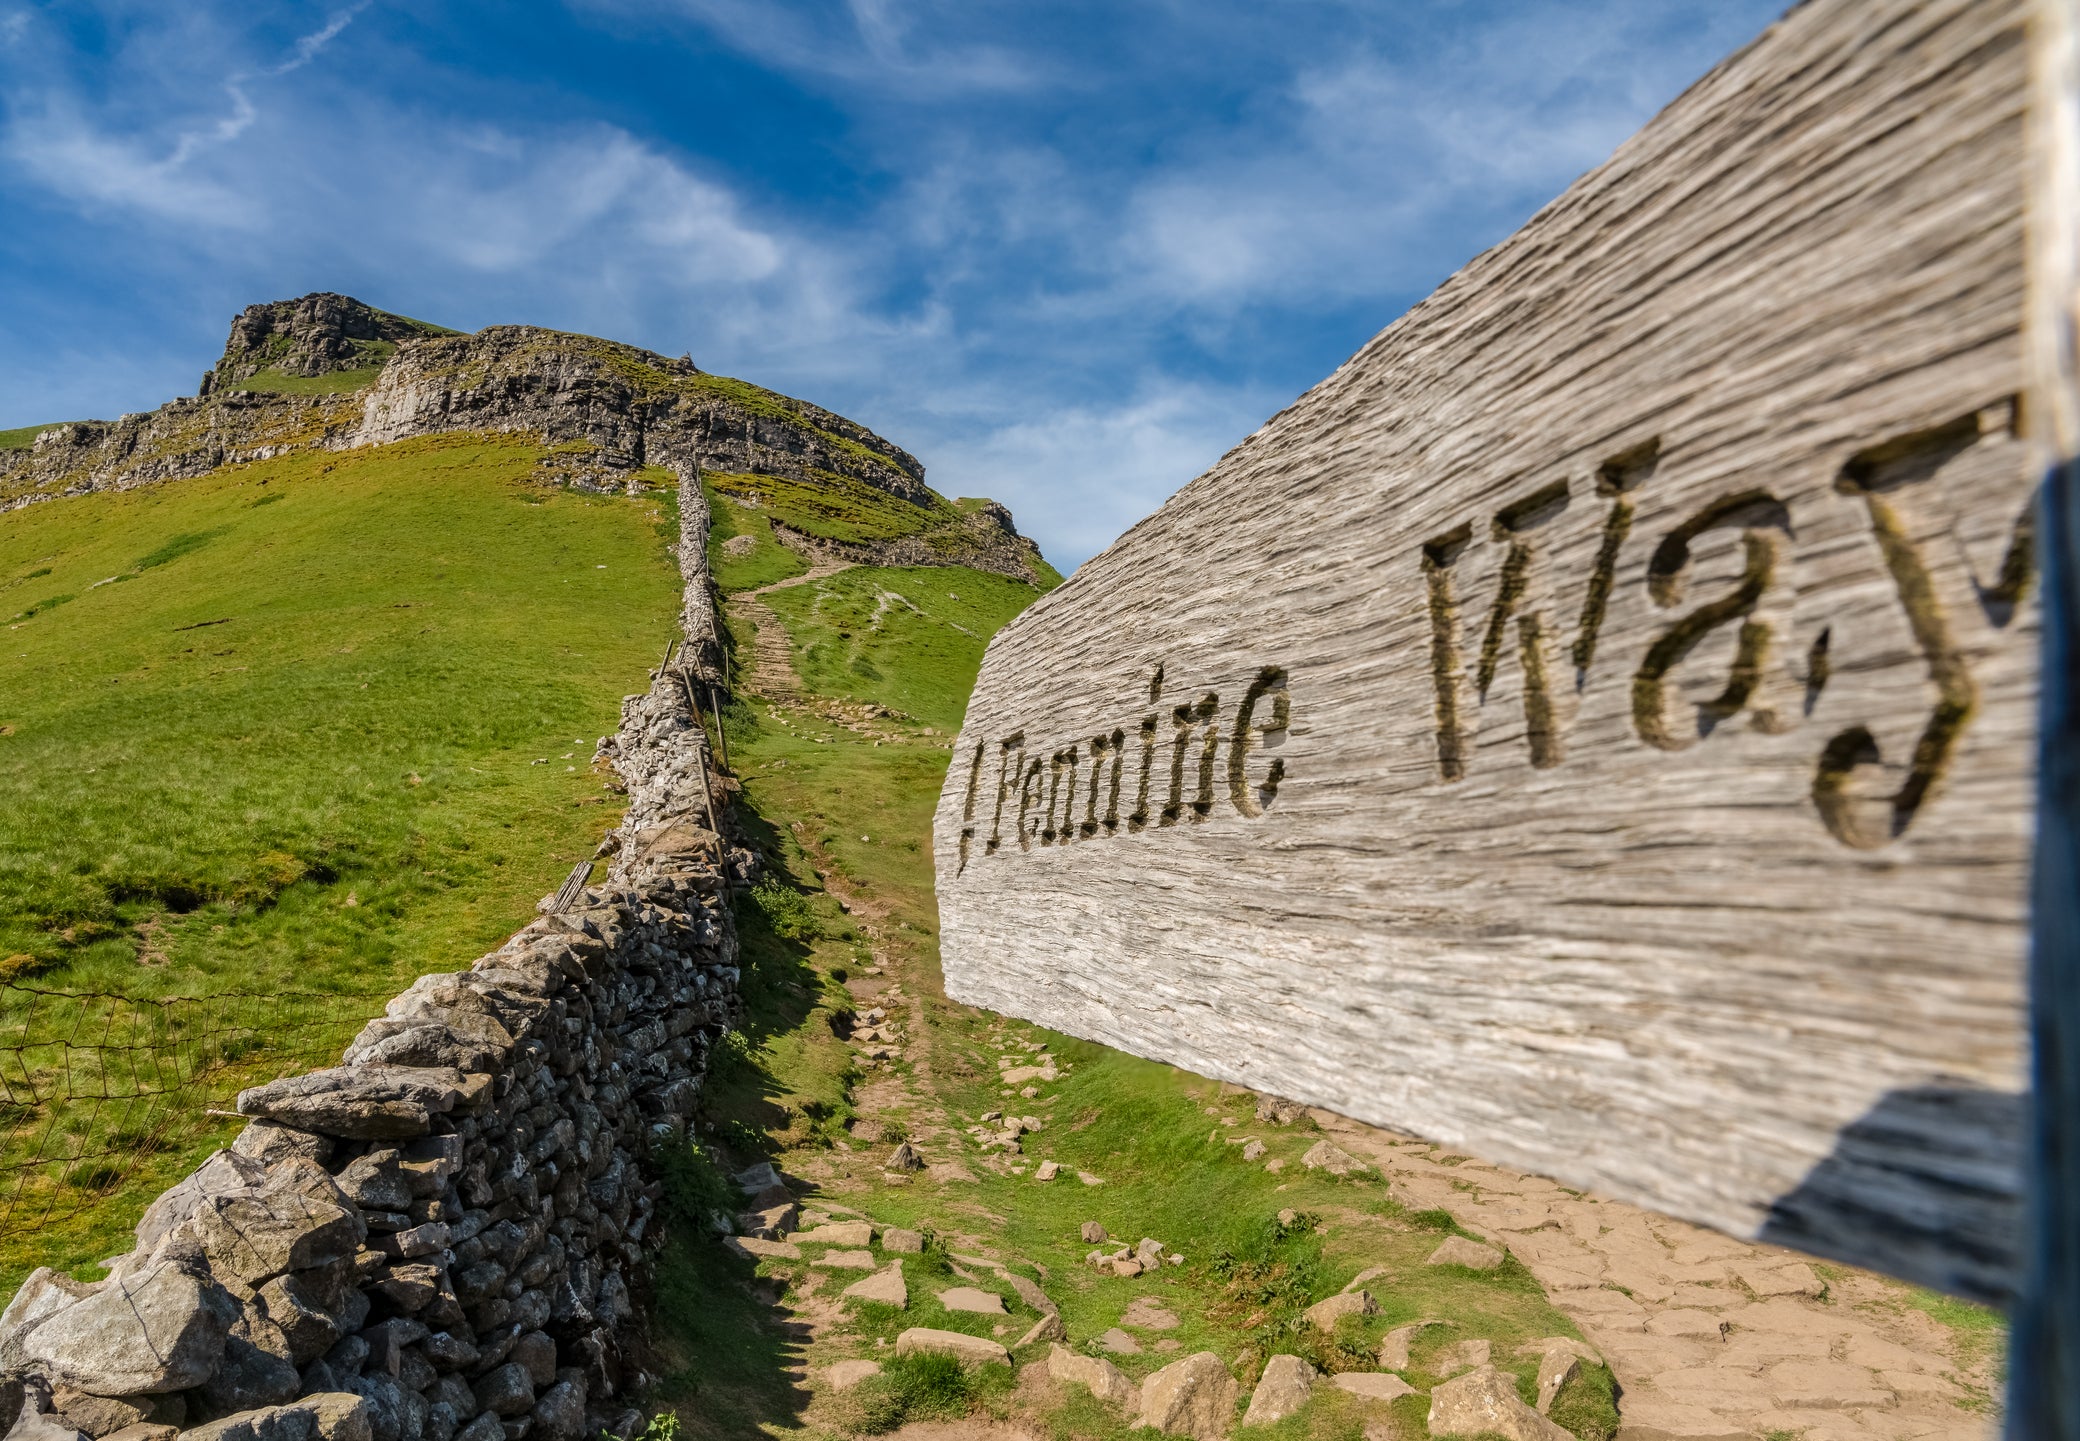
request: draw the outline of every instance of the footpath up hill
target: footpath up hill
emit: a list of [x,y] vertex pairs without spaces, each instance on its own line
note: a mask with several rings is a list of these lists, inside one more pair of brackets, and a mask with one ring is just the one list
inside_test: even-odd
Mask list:
[[633,346],[529,326],[494,326],[470,335],[374,309],[346,296],[322,293],[250,307],[235,320],[222,359],[203,377],[198,394],[113,421],[80,421],[0,431],[0,512],[57,496],[133,488],[296,452],[345,450],[454,431],[527,435],[543,442],[540,479],[598,491],[640,488],[647,469],[706,473],[715,487],[762,509],[797,545],[849,547],[853,558],[963,564],[1027,580],[1054,578],[1034,544],[1017,534],[1008,511],[990,501],[951,501],[931,490],[916,458],[864,427],[818,406]]

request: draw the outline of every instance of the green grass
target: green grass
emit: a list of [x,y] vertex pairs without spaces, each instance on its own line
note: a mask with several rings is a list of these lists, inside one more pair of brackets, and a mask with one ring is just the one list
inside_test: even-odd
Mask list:
[[50,422],[42,425],[33,425],[9,429],[0,429],[0,451],[31,449],[38,434],[55,426],[74,422]]
[[[304,395],[337,394],[360,390],[373,383],[382,369],[383,361],[379,360],[372,364],[352,369],[329,372],[315,376],[290,375],[272,368],[264,369],[245,379],[227,383],[223,389],[253,392]],[[364,346],[373,347],[381,342],[363,342]]]
[[1975,1377],[1989,1373],[1996,1385],[2004,1382],[2007,1338],[2006,1319],[1998,1312],[1973,1303],[1917,1287],[1905,1288],[1906,1304],[1932,1317],[1950,1334],[1952,1353],[1961,1373],[1953,1377],[1966,1391],[1965,1410],[1988,1414],[1996,1408],[1995,1386],[1982,1385]]
[[868,542],[892,539],[942,529],[958,521],[960,512],[935,494],[931,506],[919,506],[858,479],[820,471],[810,481],[771,475],[751,475],[711,472],[705,476],[709,488],[739,502],[755,501],[755,508],[810,536],[842,542]]
[[[778,543],[763,511],[734,502],[708,484],[706,488],[711,520],[708,560],[717,587],[726,594],[754,589],[806,572],[809,564],[794,551]],[[727,542],[740,537],[750,537],[750,549],[733,554]]]
[[989,637],[1042,593],[1029,583],[962,567],[856,568],[764,597],[786,626],[794,647],[796,669],[808,687],[822,694],[891,707],[939,729],[957,731]]
[[[433,439],[374,450],[284,458],[147,490],[64,499],[17,512],[0,541],[0,963],[42,985],[150,997],[286,992],[341,993],[378,999],[306,1020],[334,1052],[379,1001],[422,972],[465,964],[515,929],[612,822],[615,805],[588,767],[595,739],[615,726],[620,695],[641,685],[673,623],[679,588],[667,545],[676,523],[661,500],[594,497],[527,484],[540,452],[519,441]],[[31,1263],[69,1264],[108,1255],[149,1182],[177,1175],[206,1134],[167,1152],[130,1188],[77,1224],[0,1241],[0,1267],[12,1278]],[[237,1074],[272,1074],[286,1059],[262,1026],[239,1057]],[[0,1040],[17,1016],[0,1000]]]

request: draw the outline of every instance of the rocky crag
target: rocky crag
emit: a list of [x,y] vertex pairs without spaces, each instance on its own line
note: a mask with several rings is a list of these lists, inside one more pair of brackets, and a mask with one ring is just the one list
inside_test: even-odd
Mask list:
[[[712,1043],[736,1020],[739,971],[728,888],[752,877],[753,858],[717,835],[708,747],[683,673],[660,669],[649,692],[627,698],[619,731],[601,747],[628,786],[629,811],[602,848],[612,861],[597,887],[576,871],[534,922],[465,971],[424,976],[365,1027],[337,1067],[275,1081],[238,1096],[245,1131],[145,1210],[133,1249],[91,1284],[39,1268],[0,1315],[0,1424],[21,1441],[522,1441],[564,1441],[640,1425],[629,1399],[645,1384],[623,1350],[634,1275],[657,1228],[660,1187],[645,1174],[653,1149],[682,1134],[694,1111]],[[696,604],[708,591],[698,559],[686,577]],[[699,491],[683,497],[701,532]]]
[[865,487],[916,509],[915,533],[857,548],[890,554],[882,563],[967,565],[1037,581],[1040,552],[1016,531],[1002,506],[962,510],[927,487],[921,462],[872,431],[820,407],[629,345],[528,326],[496,326],[465,335],[373,309],[347,297],[324,293],[249,308],[235,319],[223,358],[204,377],[200,394],[113,421],[82,421],[46,427],[27,449],[0,450],[0,511],[55,497],[147,485],[304,449],[351,449],[447,431],[536,435],[545,447],[540,479],[604,492],[659,482],[644,471],[660,467],[682,480],[705,470],[736,479],[766,476],[842,491]]

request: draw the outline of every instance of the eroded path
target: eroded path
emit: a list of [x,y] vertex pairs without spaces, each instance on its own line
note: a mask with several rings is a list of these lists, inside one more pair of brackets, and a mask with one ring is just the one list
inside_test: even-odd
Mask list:
[[802,686],[792,662],[788,632],[762,597],[777,591],[808,584],[851,568],[851,562],[819,558],[802,574],[732,596],[727,603],[733,618],[753,631],[751,671],[739,687],[772,701],[792,701],[802,697]]

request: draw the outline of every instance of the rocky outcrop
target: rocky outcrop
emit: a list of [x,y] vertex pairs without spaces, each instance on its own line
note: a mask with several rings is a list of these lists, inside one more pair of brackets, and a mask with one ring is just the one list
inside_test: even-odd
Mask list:
[[538,433],[551,447],[563,447],[568,464],[606,481],[652,464],[813,480],[824,474],[854,479],[925,509],[937,503],[915,458],[868,430],[827,410],[737,380],[705,374],[692,364],[613,342],[524,326],[496,326],[476,333],[422,341],[402,348],[367,394],[363,419],[349,443],[364,446],[446,431]]
[[[26,450],[0,450],[0,511],[59,496],[148,485],[300,450],[354,448],[449,432],[525,435],[542,443],[541,481],[603,491],[633,488],[646,468],[665,467],[682,480],[704,471],[781,478],[843,490],[863,485],[916,509],[916,533],[854,557],[877,564],[970,564],[1033,580],[1039,556],[994,501],[970,510],[952,506],[928,487],[918,460],[870,430],[823,408],[636,347],[528,326],[498,326],[464,335],[374,309],[348,297],[323,293],[248,308],[234,320],[223,357],[204,378],[201,394],[111,422],[85,421],[47,427]],[[281,381],[341,374],[349,385],[364,371],[373,379],[335,394],[279,394]]]
[[355,394],[306,396],[225,390],[207,397],[173,400],[153,411],[125,415],[115,422],[83,421],[49,427],[38,434],[29,450],[0,450],[0,513],[33,502],[92,492],[124,490],[201,475],[224,465],[269,459],[289,452],[340,445],[360,421],[361,399]]
[[0,1422],[50,1441],[101,1438],[144,1425],[199,1441],[568,1441],[604,1429],[630,1434],[629,1395],[642,1381],[623,1357],[621,1334],[633,1315],[630,1277],[655,1233],[661,1189],[646,1169],[655,1149],[683,1143],[713,1043],[738,1016],[736,946],[727,900],[731,881],[750,879],[752,859],[719,836],[707,746],[679,674],[661,670],[649,692],[627,698],[619,731],[601,747],[629,787],[629,812],[603,848],[612,859],[598,886],[576,872],[533,922],[466,970],[424,976],[365,1027],[336,1067],[251,1088],[237,1098],[246,1130],[144,1211],[131,1249],[95,1284],[37,1270],[0,1316]]
[[896,566],[961,565],[1043,585],[1051,577],[1037,544],[1017,532],[1010,510],[995,501],[983,500],[972,510],[954,512],[932,527],[912,534],[865,542],[843,542],[807,535],[774,518],[770,524],[775,537],[789,548],[815,561],[841,561],[853,565]]
[[311,378],[327,374],[373,368],[385,363],[401,342],[451,333],[443,328],[375,309],[346,296],[321,291],[298,299],[251,305],[234,319],[223,357],[202,379],[201,396],[270,373],[288,377]]

